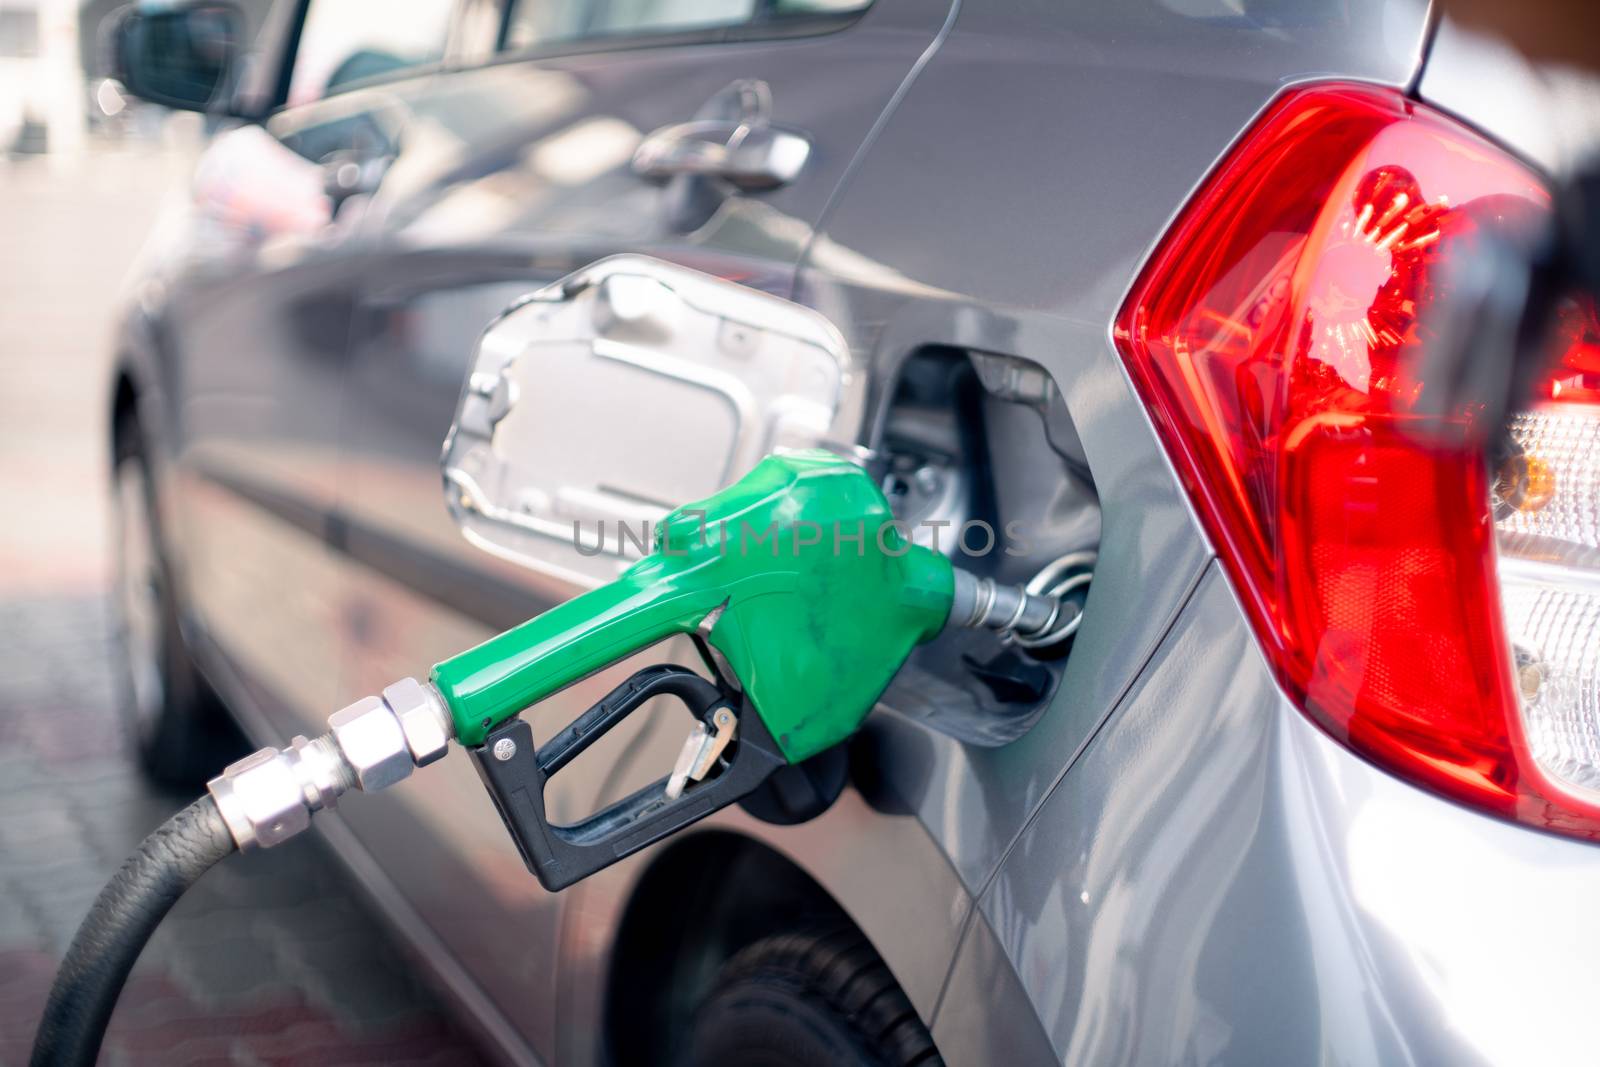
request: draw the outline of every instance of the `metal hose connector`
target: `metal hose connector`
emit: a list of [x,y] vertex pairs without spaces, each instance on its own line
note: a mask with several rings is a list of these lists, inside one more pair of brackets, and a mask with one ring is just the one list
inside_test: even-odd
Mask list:
[[50,991],[33,1050],[30,1067],[93,1067],[117,998],[134,963],[153,930],[176,901],[205,871],[237,848],[272,847],[308,828],[314,813],[331,806],[350,788],[382,789],[443,756],[453,735],[451,716],[438,690],[408,678],[386,688],[381,697],[366,697],[329,717],[329,731],[313,740],[298,736],[284,749],[265,748],[229,766],[208,784],[209,793],[184,809],[147,838],[102,891],[75,936]]
[[1091,568],[1097,557],[1092,550],[1065,555],[1049,564],[1024,585],[1001,584],[956,567],[953,599],[947,627],[993,630],[1007,641],[1029,650],[1044,648],[1061,642],[1075,633],[1083,618],[1077,603],[1062,598],[1073,590],[1087,585],[1092,578]]
[[370,793],[389,786],[444,755],[453,731],[446,704],[435,688],[408,678],[387,687],[381,696],[367,696],[329,717],[329,731],[312,740],[297,735],[285,749],[264,748],[229,766],[206,787],[240,850],[274,846],[306,830],[316,812],[335,805],[339,797],[354,787]]

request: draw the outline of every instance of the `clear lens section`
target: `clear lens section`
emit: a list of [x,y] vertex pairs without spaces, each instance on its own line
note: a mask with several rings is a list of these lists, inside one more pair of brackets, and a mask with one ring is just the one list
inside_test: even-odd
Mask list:
[[1600,576],[1576,574],[1564,568],[1508,561],[1504,565],[1503,597],[1508,633],[1512,645],[1527,741],[1537,762],[1549,774],[1571,786],[1600,791]]
[[1551,405],[1537,411],[1518,415],[1511,425],[1511,436],[1522,453],[1501,472],[1498,486],[1503,502],[1498,527],[1502,534],[1538,538],[1546,544],[1517,546],[1517,540],[1502,538],[1502,547],[1519,555],[1556,552],[1600,548],[1600,405]]
[[1567,786],[1600,793],[1600,405],[1555,403],[1515,417],[1510,432],[1518,453],[1506,462],[1496,478],[1497,531],[1501,555],[1502,600],[1526,739],[1533,757],[1544,772]]

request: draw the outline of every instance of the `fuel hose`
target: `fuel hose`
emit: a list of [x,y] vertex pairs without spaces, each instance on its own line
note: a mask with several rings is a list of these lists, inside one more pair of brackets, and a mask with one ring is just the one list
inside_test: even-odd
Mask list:
[[235,851],[272,847],[308,829],[314,814],[331,806],[348,790],[376,791],[406,778],[414,767],[428,765],[443,756],[450,739],[448,712],[433,688],[408,678],[387,687],[381,697],[366,697],[329,717],[329,732],[313,740],[296,736],[285,749],[264,748],[228,766],[208,783],[207,794],[179,811],[148,836],[104,887],[75,934],[48,995],[30,1060],[32,1067],[88,1067],[96,1061],[112,1011],[130,971],[152,933],[179,898],[213,866]]
[[125,981],[148,938],[173,905],[207,870],[235,850],[236,844],[213,798],[209,794],[183,808],[150,834],[104,887],[75,934],[51,988],[30,1059],[31,1067],[86,1067],[95,1063],[110,1016]]

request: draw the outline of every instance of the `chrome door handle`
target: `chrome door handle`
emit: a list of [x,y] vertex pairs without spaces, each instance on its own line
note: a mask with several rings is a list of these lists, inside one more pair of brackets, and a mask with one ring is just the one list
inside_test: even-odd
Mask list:
[[336,205],[351,197],[370,195],[375,192],[393,159],[392,154],[369,154],[353,150],[338,150],[321,159],[325,192]]
[[776,188],[794,180],[801,172],[810,154],[810,142],[801,134],[762,122],[743,122],[736,120],[698,120],[664,127],[653,132],[638,146],[631,163],[636,175],[661,181],[678,175],[717,177],[744,191],[758,191]]

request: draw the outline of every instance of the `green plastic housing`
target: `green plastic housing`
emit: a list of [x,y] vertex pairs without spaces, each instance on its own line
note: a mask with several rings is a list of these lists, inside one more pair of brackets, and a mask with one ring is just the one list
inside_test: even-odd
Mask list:
[[946,557],[908,541],[893,523],[887,500],[863,469],[826,451],[768,456],[734,486],[670,513],[657,528],[654,552],[605,586],[594,589],[435,667],[431,678],[449,705],[459,742],[476,746],[496,726],[567,686],[672,635],[694,633],[708,615],[723,607],[706,639],[725,657],[755,709],[791,764],[817,753],[854,734],[911,650],[943,629],[953,596],[953,571]]

